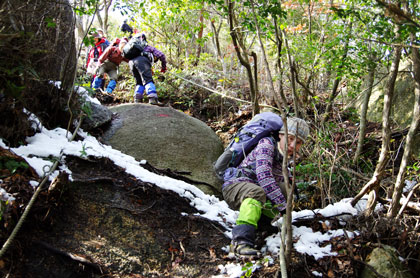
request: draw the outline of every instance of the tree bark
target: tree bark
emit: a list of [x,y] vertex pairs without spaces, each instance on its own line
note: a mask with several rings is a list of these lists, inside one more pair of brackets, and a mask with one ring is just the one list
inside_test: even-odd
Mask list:
[[[228,15],[229,23],[230,33],[237,56],[240,62],[245,68],[247,72],[248,79],[250,87],[250,91],[252,103],[253,115],[258,114],[260,111],[258,100],[258,92],[257,75],[253,76],[252,68],[247,55],[246,50],[238,45],[240,44],[234,21],[234,2],[230,0],[227,0],[228,11]],[[254,59],[254,69],[257,73],[257,58],[255,53],[251,53]],[[243,50],[244,56],[241,51],[241,47]]]
[[[360,126],[358,142],[356,151],[353,160],[354,163],[357,163],[359,157],[362,149],[364,140],[366,133],[366,127],[368,106],[373,87],[374,83],[375,75],[376,63],[377,62],[369,64],[368,84],[368,88],[365,95],[363,99],[362,109],[360,117]],[[375,61],[374,56],[372,60],[373,61]]]
[[[420,122],[420,54],[418,49],[412,47],[411,49],[412,53],[411,53],[413,65],[413,72],[415,84],[415,101],[413,110],[412,121],[407,136],[406,140],[406,144],[402,160],[397,177],[392,197],[392,200],[390,208],[387,214],[387,217],[395,217],[397,214],[400,207],[400,201],[402,193],[404,186],[404,178],[406,171],[406,167],[413,148],[414,138],[416,132],[419,126]],[[415,34],[411,34],[411,39],[413,45],[415,41]]]
[[[390,76],[386,88],[384,99],[384,104],[382,118],[382,141],[381,152],[372,178],[364,187],[352,201],[351,204],[354,206],[363,195],[370,191],[367,206],[365,213],[367,215],[372,213],[376,205],[378,189],[387,163],[389,159],[390,129],[390,116],[393,96],[394,94],[395,83],[398,73],[398,68],[400,62],[402,47],[397,45],[394,49],[394,58],[391,67]],[[400,36],[399,33],[399,27],[397,24],[396,29],[396,39],[398,40]]]
[[198,64],[202,49],[202,47],[200,41],[202,39],[203,35],[204,25],[203,20],[204,22],[203,10],[201,10],[200,13],[200,19],[199,17],[200,23],[200,28],[198,34],[198,40],[199,40],[197,48],[196,59],[194,63],[195,66],[199,65]]
[[219,59],[222,66],[224,77],[226,77],[227,73],[227,68],[226,64],[224,60],[224,55],[223,55],[221,50],[220,43],[219,34],[222,26],[222,22],[220,23],[218,27],[216,27],[214,18],[210,21],[211,23],[211,27],[214,34],[213,39],[215,46],[218,59]]
[[286,49],[287,51],[287,55],[289,64],[291,81],[292,93],[294,102],[294,110],[296,117],[299,117],[300,111],[299,113],[299,108],[300,106],[296,90],[295,71],[293,70],[294,66],[294,60],[291,55],[289,46],[288,45],[288,41],[285,34],[283,30],[282,31]]
[[[282,105],[281,103],[276,103],[280,110],[282,108],[287,110],[287,102],[284,95],[283,85],[282,76],[283,78],[282,61],[281,59],[282,55],[282,51],[281,53],[283,43],[281,30],[280,32],[277,22],[277,18],[275,17],[274,16],[273,20],[275,28],[276,37],[277,53],[277,66],[279,78],[278,79],[278,93],[284,104],[283,105],[285,107],[281,107]],[[275,102],[278,98],[278,96],[275,96],[274,98]]]

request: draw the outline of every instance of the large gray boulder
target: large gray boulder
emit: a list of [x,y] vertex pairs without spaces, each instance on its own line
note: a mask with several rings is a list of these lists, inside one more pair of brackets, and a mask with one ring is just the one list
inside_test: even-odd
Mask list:
[[112,112],[105,106],[101,105],[91,102],[91,117],[86,117],[82,123],[82,127],[85,131],[89,131],[104,125],[110,122],[112,118]]
[[[400,72],[396,81],[392,102],[391,117],[392,123],[397,125],[402,129],[407,128],[410,126],[412,118],[415,100],[414,87],[414,80],[411,74],[412,69],[410,63],[406,62],[402,62],[400,66]],[[384,102],[384,94],[387,87],[387,77],[374,87],[369,102],[369,106],[367,115],[367,119],[373,122],[382,123],[382,114]],[[420,134],[417,134],[414,139],[416,143],[413,146],[413,153],[420,156]],[[361,111],[362,104],[365,91],[357,100],[353,106],[358,109],[360,113]]]
[[212,168],[213,163],[224,150],[221,141],[211,128],[201,121],[169,107],[162,107],[143,104],[124,104],[118,106],[114,106],[110,110],[117,113],[117,119],[113,121],[110,128],[103,137],[104,141],[124,153],[132,156],[138,160],[146,160],[153,166],[157,168],[192,173],[186,177],[203,184],[196,184],[204,193],[220,196],[221,188],[221,183],[214,174]]

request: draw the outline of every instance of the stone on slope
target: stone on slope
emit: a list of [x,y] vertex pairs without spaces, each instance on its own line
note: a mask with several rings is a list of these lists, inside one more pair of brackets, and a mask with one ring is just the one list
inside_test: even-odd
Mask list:
[[118,114],[117,119],[113,121],[110,128],[104,135],[103,139],[114,148],[132,156],[139,161],[146,160],[156,168],[167,169],[174,171],[190,172],[192,174],[185,177],[207,184],[201,184],[195,185],[205,193],[220,196],[221,184],[213,172],[212,165],[223,151],[223,145],[217,135],[203,122],[186,114],[169,107],[162,107],[143,104],[125,104],[113,107],[109,110]]

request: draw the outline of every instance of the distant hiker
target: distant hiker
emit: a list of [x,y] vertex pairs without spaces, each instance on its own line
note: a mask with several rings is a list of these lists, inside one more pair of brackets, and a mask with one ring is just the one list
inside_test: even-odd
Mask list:
[[95,72],[99,65],[99,61],[98,60],[107,47],[106,41],[102,36],[97,33],[95,33],[91,36],[93,36],[95,45],[88,50],[86,69],[87,67],[87,74],[91,75],[92,77],[91,81],[93,84],[93,81],[95,77]]
[[120,30],[125,33],[129,33],[129,38],[131,38],[133,33],[133,28],[131,27],[127,24],[127,20],[126,19],[123,21],[123,25],[122,23]]
[[107,47],[110,46],[111,43],[108,41],[104,34],[103,30],[101,29],[97,29],[97,32],[101,37],[102,38],[105,40],[105,43]]
[[104,81],[104,75],[105,73],[109,76],[110,80],[106,89],[106,93],[112,93],[115,88],[117,83],[118,73],[118,68],[122,61],[128,62],[128,59],[123,58],[121,50],[125,45],[128,41],[125,39],[119,40],[121,39],[117,39],[113,41],[112,46],[108,47],[102,54],[98,59],[99,65],[96,71],[96,76],[93,82],[93,89],[98,90],[101,86]]
[[[166,66],[166,56],[161,52],[155,48],[147,44],[147,40],[145,34],[140,35],[132,38],[123,49],[123,56],[130,60],[129,65],[136,82],[136,86],[134,94],[134,99],[136,103],[142,102],[144,91],[146,91],[150,104],[157,105],[162,104],[158,101],[158,97],[152,75],[152,63],[157,60],[161,60],[161,72],[165,73],[167,69]],[[130,50],[137,50],[134,52]],[[133,56],[129,54],[134,53]]]
[[[271,136],[263,137],[244,158],[237,168],[227,168],[235,173],[230,178],[227,174],[222,188],[222,192],[224,199],[232,209],[240,211],[235,225],[232,230],[232,236],[231,253],[240,256],[255,256],[260,253],[254,248],[256,234],[255,234],[260,218],[264,215],[271,219],[284,210],[286,202],[286,191],[282,168],[283,155],[286,154],[292,158],[294,146],[295,144],[297,153],[309,134],[309,128],[307,124],[304,120],[297,118],[287,118],[288,136],[288,145],[286,151],[284,148],[285,139],[283,122],[279,116],[279,125],[282,128],[276,133],[271,133]],[[275,114],[270,112],[264,112],[268,113]]]

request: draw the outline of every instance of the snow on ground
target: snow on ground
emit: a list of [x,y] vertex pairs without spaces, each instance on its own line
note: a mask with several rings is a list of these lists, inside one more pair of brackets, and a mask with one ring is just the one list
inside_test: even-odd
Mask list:
[[[34,136],[27,138],[27,145],[9,149],[23,157],[38,174],[42,177],[49,172],[53,164],[51,157],[60,159],[62,166],[50,175],[50,180],[57,176],[59,170],[68,172],[71,179],[71,171],[65,166],[63,158],[67,155],[82,156],[107,157],[117,165],[125,169],[128,173],[145,182],[150,182],[164,189],[173,191],[190,200],[190,204],[199,210],[201,216],[218,222],[226,228],[226,236],[231,237],[231,229],[239,212],[230,209],[226,203],[213,196],[207,195],[194,186],[185,182],[151,173],[140,166],[146,161],[137,161],[132,157],[99,142],[93,137],[81,130],[78,133],[84,140],[70,142],[71,134],[61,128],[49,130],[42,126],[33,115],[29,116],[34,118],[38,132]],[[294,238],[298,240],[293,247],[299,252],[313,256],[317,259],[327,256],[337,255],[331,249],[331,245],[321,246],[332,238],[343,235],[343,229],[331,230],[325,233],[315,232],[309,227],[293,227]],[[294,212],[292,216],[294,220],[313,217],[316,213],[327,217],[342,214],[355,215],[365,207],[365,200],[360,201],[354,208],[350,204],[350,199],[345,199],[337,203],[318,210],[306,210]],[[221,274],[214,277],[239,277],[244,274],[243,266],[231,263],[219,267]],[[266,245],[261,251],[268,251],[267,255],[275,257],[278,253],[280,244],[280,233],[266,238]],[[13,203],[14,198],[0,187],[0,197]],[[0,147],[8,148],[1,138],[0,139]],[[38,185],[38,181],[30,181],[33,188]],[[344,215],[341,220],[346,221]],[[348,232],[350,238],[353,234]],[[225,247],[224,251],[229,250]]]

